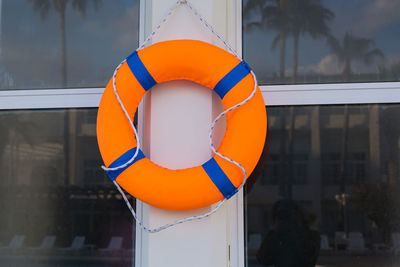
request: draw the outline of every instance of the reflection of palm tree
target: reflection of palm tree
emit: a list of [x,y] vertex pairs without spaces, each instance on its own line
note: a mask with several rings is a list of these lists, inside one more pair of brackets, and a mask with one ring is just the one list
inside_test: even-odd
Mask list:
[[[2,129],[0,132],[0,160],[4,155],[5,149],[7,145],[15,144],[18,148],[19,143],[18,139],[24,140],[27,144],[32,145],[33,142],[31,134],[33,127],[34,126],[32,122],[22,120],[20,114],[6,114],[1,116],[0,117],[0,129]],[[10,165],[9,169],[11,173],[10,177],[13,178],[14,175],[12,173],[17,166]],[[18,149],[16,151],[18,157]]]
[[336,197],[339,205],[338,222],[338,229],[341,229],[347,232],[346,208],[346,186],[347,170],[346,166],[347,160],[349,133],[349,107],[346,103],[343,107],[343,120],[342,135],[341,146],[340,159],[339,172],[340,194]]
[[[290,0],[249,0],[246,5],[244,9],[244,16],[248,17],[253,10],[259,10],[262,16],[261,23],[257,22],[249,23],[248,27],[255,26],[259,27],[266,26],[280,30],[278,34],[273,41],[272,48],[275,48],[279,40],[280,56],[280,76],[281,82],[285,75],[285,61],[286,39],[289,29],[289,8]],[[271,1],[271,4],[266,3]]]
[[[66,37],[65,14],[68,3],[71,3],[72,8],[77,11],[83,16],[87,13],[86,12],[87,6],[89,1],[85,0],[28,0],[33,6],[34,10],[40,12],[41,19],[45,19],[47,15],[51,8],[54,8],[58,14],[59,18],[59,25],[62,57],[61,62],[61,84],[64,89],[67,85],[67,72]],[[91,0],[96,8],[97,8],[101,0]]]
[[[346,33],[341,44],[334,36],[328,36],[328,45],[333,53],[335,54],[340,62],[345,64],[343,71],[343,78],[345,82],[349,82],[351,79],[351,74],[352,72],[351,65],[354,60],[362,60],[367,64],[371,63],[372,58],[376,56],[383,57],[383,54],[381,50],[376,48],[371,50],[371,46],[373,45],[373,40],[365,38],[356,37],[349,33]],[[340,158],[340,168],[339,172],[340,190],[342,198],[346,198],[346,180],[347,172],[346,167],[349,130],[349,109],[348,105],[343,105],[343,127]],[[346,213],[345,206],[339,202],[339,226],[343,228],[346,232]]]
[[294,83],[297,75],[299,36],[308,33],[314,38],[329,34],[329,28],[326,23],[335,16],[331,11],[323,6],[319,0],[249,0],[244,9],[244,16],[248,17],[252,11],[256,9],[261,12],[262,22],[250,22],[247,27],[256,26],[267,26],[279,30],[279,32],[273,41],[272,48],[275,48],[279,41],[280,55],[280,77],[282,82],[285,75],[285,59],[286,39],[288,34],[292,34],[294,39],[293,79]]
[[298,55],[299,39],[300,35],[309,34],[314,38],[317,38],[321,36],[328,35],[330,30],[326,23],[334,18],[334,13],[322,5],[319,0],[296,0],[291,3],[290,21],[291,32],[293,35],[294,42],[293,53],[293,73],[292,80],[294,84],[296,81],[298,65]]
[[337,57],[340,62],[345,64],[343,72],[343,78],[345,82],[349,82],[351,77],[352,70],[351,65],[354,60],[363,60],[367,64],[371,63],[372,58],[376,56],[383,57],[383,54],[381,50],[376,48],[371,50],[370,49],[373,44],[374,43],[372,39],[356,37],[350,33],[346,33],[341,44],[335,37],[331,36],[328,37],[328,45],[331,50]]
[[[73,9],[80,13],[84,17],[86,14],[87,6],[89,2],[88,0],[27,0],[33,5],[33,9],[39,12],[42,19],[45,19],[49,11],[54,8],[58,14],[59,18],[59,24],[62,56],[61,61],[61,85],[63,88],[67,87],[67,60],[66,37],[66,26],[65,22],[66,20],[65,15],[68,4],[70,3]],[[66,164],[65,172],[66,180],[68,180],[69,174],[69,168],[68,170],[69,162],[69,127],[70,123],[69,112],[65,112],[65,121],[64,125],[65,139],[64,149],[66,159],[65,166]],[[97,9],[102,0],[91,0],[95,8]]]

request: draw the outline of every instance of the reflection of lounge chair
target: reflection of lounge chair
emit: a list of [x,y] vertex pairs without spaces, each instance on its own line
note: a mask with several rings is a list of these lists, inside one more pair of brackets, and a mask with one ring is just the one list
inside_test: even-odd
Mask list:
[[344,232],[335,232],[335,237],[334,242],[335,246],[335,250],[342,249],[344,249],[345,248],[347,244],[346,233]]
[[25,238],[25,236],[21,235],[15,235],[17,236],[13,236],[12,240],[10,242],[7,246],[0,247],[0,252],[6,251],[7,252],[13,252],[15,253],[18,248],[19,250],[22,246],[23,242]]
[[122,237],[112,237],[107,248],[100,249],[98,250],[100,253],[111,254],[115,254],[122,249],[123,239]]
[[42,242],[39,247],[34,247],[28,248],[29,250],[34,251],[44,251],[49,250],[53,248],[56,240],[56,237],[54,236],[46,236],[42,241]]
[[68,252],[75,252],[83,249],[84,248],[85,238],[84,236],[75,236],[74,240],[72,242],[70,247],[62,248],[58,249],[61,251]]
[[392,249],[393,253],[398,254],[400,251],[400,233],[392,233],[391,235],[392,245]]
[[320,236],[321,240],[321,243],[320,250],[325,251],[331,251],[332,249],[329,244],[329,240],[327,236],[326,235],[322,235]]
[[348,245],[347,250],[350,251],[357,251],[361,252],[366,250],[365,243],[365,241],[362,233],[358,232],[350,232],[349,235],[348,241]]

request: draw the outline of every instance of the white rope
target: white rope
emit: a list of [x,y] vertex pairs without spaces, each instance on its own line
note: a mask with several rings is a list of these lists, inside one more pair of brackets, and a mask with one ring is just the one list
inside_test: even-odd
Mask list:
[[206,217],[210,216],[218,210],[220,206],[222,206],[226,199],[224,199],[217,204],[217,206],[210,211],[204,214],[196,216],[193,216],[177,220],[167,224],[152,229],[145,226],[141,220],[137,217],[136,213],[132,207],[125,194],[116,181],[112,181],[122,196],[131,213],[139,226],[145,231],[149,233],[154,233],[159,232],[163,230],[178,224],[182,224],[182,223],[195,220],[199,220]]
[[164,17],[160,23],[154,27],[151,33],[139,47],[137,50],[139,50],[143,49],[146,45],[153,37],[161,27],[167,20],[168,17],[172,15],[171,14],[175,12],[175,11],[179,5],[186,2],[187,1],[177,1],[174,6],[171,7],[169,11]]
[[115,171],[124,168],[134,161],[137,156],[138,153],[140,148],[140,141],[139,136],[133,122],[128,113],[121,99],[120,98],[116,88],[116,76],[119,69],[126,60],[124,60],[118,65],[113,74],[113,87],[114,93],[120,105],[134,132],[137,145],[137,148],[134,154],[130,159],[130,160],[125,163],[121,165],[116,167],[108,168],[102,165],[102,169],[106,171]]
[[[155,233],[163,230],[178,224],[195,220],[199,220],[209,216],[216,212],[223,204],[227,200],[226,198],[222,200],[210,211],[204,214],[195,216],[188,217],[174,221],[170,223],[153,228],[146,227],[140,219],[138,218],[136,213],[132,207],[124,192],[115,180],[113,182],[119,192],[123,198],[126,204],[137,223],[143,230],[149,233]],[[221,40],[232,54],[242,61],[242,59],[238,54],[212,27],[187,0],[177,1],[177,2],[169,11],[162,21],[155,28],[149,36],[136,51],[143,49],[161,27],[162,24],[166,22],[167,18],[175,11],[180,4],[186,4],[190,9],[211,32],[216,35],[219,40]],[[212,135],[215,125],[221,117],[225,116],[229,112],[241,106],[249,101],[253,97],[256,92],[257,86],[257,78],[252,70],[251,74],[254,80],[254,87],[252,93],[244,100],[219,114],[211,124],[209,135],[209,144],[212,151],[219,156],[239,167],[243,173],[244,178],[241,184],[237,189],[238,192],[245,184],[247,177],[246,171],[242,165],[216,151],[212,139]],[[124,60],[118,65],[113,74],[113,87],[114,93],[120,105],[134,132],[137,144],[137,148],[133,156],[126,163],[116,167],[110,168],[103,166],[101,167],[106,171],[115,171],[124,168],[134,161],[140,149],[140,141],[135,127],[117,91],[116,84],[116,77],[119,69],[126,60]]]

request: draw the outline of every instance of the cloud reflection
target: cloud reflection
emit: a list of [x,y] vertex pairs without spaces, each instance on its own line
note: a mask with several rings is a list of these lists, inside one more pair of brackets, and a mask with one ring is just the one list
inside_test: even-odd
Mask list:
[[394,0],[375,0],[365,6],[362,12],[362,19],[356,22],[353,29],[360,34],[368,36],[375,33],[380,30],[392,24],[400,22],[400,1]]

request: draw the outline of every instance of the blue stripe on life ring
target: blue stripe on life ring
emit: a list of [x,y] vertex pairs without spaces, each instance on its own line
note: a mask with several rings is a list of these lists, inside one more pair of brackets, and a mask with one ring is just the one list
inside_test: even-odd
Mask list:
[[[135,159],[128,165],[118,170],[106,170],[106,173],[113,182],[122,172],[133,164],[142,159],[146,157],[140,149]],[[107,167],[110,168],[114,168],[122,165],[129,161],[135,153],[136,151],[136,147],[129,150],[122,155],[118,158],[112,163]]]
[[141,85],[146,91],[153,87],[156,83],[156,82],[147,69],[139,57],[137,53],[137,51],[136,51],[131,54],[131,55],[127,57],[126,61],[129,67],[136,78]]
[[237,189],[232,183],[225,173],[223,171],[213,157],[211,159],[202,165],[207,174],[219,190],[224,196],[224,197],[228,199],[232,197],[237,191]]
[[226,94],[238,83],[246,76],[251,72],[251,69],[245,61],[242,61],[236,66],[221,79],[214,88],[214,91],[219,95],[222,100]]

